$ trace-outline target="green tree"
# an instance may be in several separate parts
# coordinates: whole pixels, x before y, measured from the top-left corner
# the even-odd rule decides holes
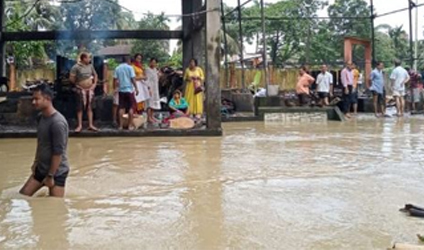
[[[323,20],[317,23],[317,27],[313,31],[310,43],[310,55],[309,60],[304,59],[310,63],[317,63],[336,64],[337,60],[340,59],[340,54],[338,50],[333,46],[329,46],[329,42],[334,38],[334,34],[329,31],[329,20]]]
[[[368,3],[363,0],[336,0],[333,4],[328,7],[328,14],[330,18],[329,27],[330,31],[333,35],[333,40],[328,41],[328,45],[335,48],[339,53],[339,57],[342,58],[343,54],[343,41],[346,36],[352,36],[367,39],[371,39],[371,32],[370,11]],[[358,46],[354,48],[353,55],[355,61],[359,60],[363,60],[363,55],[364,51],[363,47]]]
[[[76,31],[81,30],[102,30],[106,32],[109,30],[114,29],[119,26],[122,19],[122,12],[121,8],[118,4],[118,0],[92,0],[88,1],[71,1],[61,2],[60,9],[62,16],[62,20],[61,29],[70,30]],[[87,40],[83,41],[62,41],[58,42],[58,52],[63,55],[70,57],[82,50],[87,50],[94,53],[105,45],[110,45],[110,40],[108,43],[104,40]]]
[[[134,44],[132,51],[133,54],[137,53],[141,53],[146,60],[153,57],[157,58],[161,62],[167,62],[169,58],[169,40],[136,40]],[[161,15],[155,15],[149,12],[138,24],[140,30],[147,29],[164,30],[168,30],[170,29],[168,25],[169,19],[163,12]]]
[[[182,68],[182,64],[183,56],[181,51],[177,51],[179,50],[178,49],[174,50],[171,57],[170,57],[168,62],[164,64],[175,68]]]
[[[28,42],[11,42],[7,44],[6,50],[8,54],[14,55],[17,68],[21,68],[32,67],[36,59],[43,61],[46,56],[45,47],[44,47],[46,43],[41,41],[32,41]],[[5,9],[6,23],[6,30],[11,31],[30,31],[34,28],[41,28],[39,27],[32,27],[27,23],[32,23],[26,19],[31,11],[32,12],[35,9],[31,6],[18,2],[9,2]]]

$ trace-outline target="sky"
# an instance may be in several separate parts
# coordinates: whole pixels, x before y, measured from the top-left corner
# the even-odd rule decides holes
[[[168,15],[181,14],[181,0],[136,0],[119,0],[120,4],[133,12],[137,19],[139,19],[148,11],[158,14],[164,12]],[[409,33],[409,22],[408,11],[404,11],[399,13],[379,18],[376,18],[375,23],[376,26],[380,24],[388,24],[392,26],[398,26],[403,25],[404,29]],[[408,7],[408,0],[374,0],[375,11],[377,15],[399,9]],[[419,8],[418,9],[418,39],[424,39],[424,6]],[[181,25],[176,18],[171,18],[171,29],[174,29]],[[237,3],[237,0],[224,0],[227,5],[236,7]],[[413,34],[415,34],[415,9],[413,12]],[[171,51],[176,45],[177,41],[171,41]],[[265,0],[265,3],[271,3],[276,2],[279,0]],[[420,4],[424,3],[424,0],[412,0]],[[327,16],[326,11],[322,11],[319,16]],[[253,48],[246,47],[247,52],[252,52]],[[335,0],[329,0],[330,4]],[[245,0],[241,0],[243,3]],[[371,0],[365,0],[369,2]]]

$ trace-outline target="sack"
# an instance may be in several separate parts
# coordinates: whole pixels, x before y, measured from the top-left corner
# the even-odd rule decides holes
[[[201,80],[201,79],[197,77],[193,77],[192,79],[194,86],[194,94],[196,95],[204,91],[204,89],[201,83],[200,84]]]

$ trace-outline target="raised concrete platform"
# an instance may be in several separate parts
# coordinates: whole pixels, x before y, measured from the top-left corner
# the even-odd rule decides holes
[[[283,113],[296,114],[296,116],[300,117],[299,119],[303,117],[310,116],[312,119],[312,116],[317,116],[317,114],[326,114],[328,120],[333,121],[345,121],[345,118],[343,114],[337,106],[332,107],[258,107],[258,116],[263,120],[266,114]]]
[[[253,112],[244,112],[240,113],[238,112],[236,113],[228,116],[222,117],[222,122],[248,122],[259,121],[263,121],[263,119],[261,117],[257,116],[255,116]]]
[[[124,130],[122,131],[112,128],[102,128],[97,132],[89,131],[85,130],[80,133],[76,133],[71,130],[69,136],[72,137],[84,138],[103,137],[190,137],[194,136],[199,137],[203,137],[222,136],[223,132],[222,129],[213,130],[205,128],[198,128],[187,130],[165,129],[141,129],[133,131]],[[37,138],[36,130],[34,127],[14,126],[0,126],[0,138]]]

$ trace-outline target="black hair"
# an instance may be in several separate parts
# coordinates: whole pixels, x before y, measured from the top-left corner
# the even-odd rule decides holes
[[[54,97],[54,93],[52,89],[47,84],[43,83],[38,85],[34,88],[33,92],[37,92],[39,91],[43,96],[48,97],[49,97],[52,101]]]
[[[80,60],[83,61],[84,59],[89,57],[89,54],[86,52],[84,52],[80,54]]]
[[[198,67],[198,63],[197,59],[193,58],[192,59],[191,57],[190,62],[193,61],[194,61],[196,67],[197,65]]]
[[[130,61],[130,57],[128,56],[123,56],[122,59],[122,63],[128,63],[126,62]]]
[[[154,61],[158,62],[157,58],[153,57],[151,59],[150,57],[150,62]]]
[[[140,56],[141,56],[142,60],[144,58],[142,54],[141,53],[137,53],[134,55],[134,59],[135,61],[137,57]]]
[[[382,61],[377,61],[375,64],[376,67],[383,63]]]
[[[301,65],[301,69],[307,73],[309,73],[309,70],[307,65],[303,65],[302,67]]]

